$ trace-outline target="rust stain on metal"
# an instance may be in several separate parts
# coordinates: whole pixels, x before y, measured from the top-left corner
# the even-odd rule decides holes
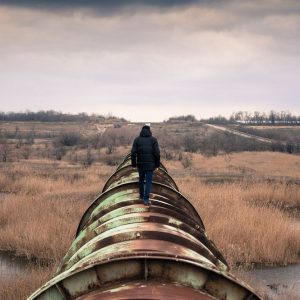
[[[251,288],[230,274],[225,259],[213,243],[207,236],[203,223],[198,213],[186,197],[180,193],[176,184],[163,165],[155,171],[151,196],[151,207],[144,206],[139,199],[138,175],[137,170],[131,167],[130,155],[127,155],[116,171],[108,180],[104,187],[102,192],[93,202],[83,215],[80,221],[75,238],[69,250],[62,260],[55,277],[34,293],[29,299],[50,300],[80,299],[93,300],[99,299],[106,300],[116,299],[179,300],[186,299],[195,300],[228,299],[238,300],[247,299],[260,299]]]
[[[110,290],[102,291],[97,291],[88,295],[83,298],[78,298],[81,300],[100,300],[98,299],[107,300],[127,299],[152,300],[158,300],[162,299],[167,300],[210,300],[215,299],[207,294],[188,288],[184,286],[168,284],[161,284],[157,282],[139,282],[135,283],[129,283],[123,286],[115,288],[113,286]]]

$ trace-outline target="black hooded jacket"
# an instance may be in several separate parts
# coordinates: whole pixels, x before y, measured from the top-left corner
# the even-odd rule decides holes
[[[131,158],[132,166],[135,167],[137,166],[140,169],[146,171],[152,171],[160,165],[160,152],[157,140],[155,137],[153,137],[149,126],[143,126],[139,137],[135,138],[132,148],[131,153]]]

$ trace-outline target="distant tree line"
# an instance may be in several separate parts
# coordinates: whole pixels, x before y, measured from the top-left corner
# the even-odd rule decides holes
[[[240,122],[248,124],[300,124],[300,116],[298,116],[294,115],[287,111],[282,111],[278,112],[271,110],[269,113],[261,112],[256,111],[252,113],[250,113],[246,111],[240,111],[232,114],[232,115],[229,120],[232,120],[236,122]]]
[[[110,115],[106,116],[95,114],[90,115],[86,113],[82,113],[74,114],[64,113],[51,110],[47,111],[42,111],[34,112],[30,111],[22,112],[0,112],[0,121],[21,121],[25,122],[28,121],[51,122],[79,122],[88,121],[103,122],[108,120],[115,121],[126,122],[125,118],[118,118],[114,116]]]
[[[21,121],[25,122],[28,121],[51,122],[82,122],[86,121],[95,122],[103,122],[107,121],[116,122],[127,122],[127,120],[123,118],[119,118],[112,115],[107,115],[107,116],[96,114],[89,114],[82,112],[83,113],[74,114],[64,113],[51,110],[47,111],[42,111],[34,112],[30,111],[22,112],[0,112],[0,121],[10,122],[11,121]],[[254,112],[241,111],[235,112],[228,118],[220,115],[215,117],[211,117],[207,119],[201,119],[201,121],[213,124],[230,124],[234,123],[255,124],[259,125],[264,124],[290,124],[288,125],[300,124],[300,116],[294,115],[287,111],[274,112],[273,110],[268,113],[256,111]],[[169,123],[186,122],[199,122],[194,115],[189,114],[187,115],[174,116],[165,121]]]
[[[269,124],[273,125],[280,124],[285,124],[289,125],[300,124],[300,116],[294,115],[287,111],[283,111],[277,112],[272,110],[268,113],[256,111],[253,112],[241,111],[235,112],[228,118],[221,116],[212,117],[208,119],[202,120],[208,123],[213,124],[227,124],[238,123],[251,124],[262,125]]]
[[[175,122],[196,122],[197,120],[195,116],[190,114],[188,115],[184,115],[171,117],[167,120],[164,122],[170,122],[168,123]]]
[[[211,117],[207,119],[202,119],[201,121],[211,124],[227,124],[235,122],[232,118],[228,119],[226,117],[219,115],[220,116],[212,117]]]
[[[287,111],[283,111],[277,112],[272,110],[268,113],[256,111],[253,112],[243,111],[234,112],[229,118],[223,117],[225,116],[220,115],[206,119],[202,119],[199,121],[212,124],[234,124],[238,123],[258,125],[263,125],[267,124],[274,125],[281,124],[294,125],[300,124],[300,116],[294,115]],[[196,122],[198,121],[194,115],[184,115],[171,117],[164,122],[172,123],[183,122]]]

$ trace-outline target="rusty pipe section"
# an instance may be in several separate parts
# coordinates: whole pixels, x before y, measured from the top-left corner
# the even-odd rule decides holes
[[[69,299],[96,300],[139,299],[149,300],[176,299],[202,300],[217,299],[231,299],[238,300],[259,298],[250,287],[230,274],[225,260],[212,241],[208,238],[202,221],[198,213],[185,196],[180,193],[178,187],[163,165],[154,171],[152,190],[150,196],[152,206],[146,206],[139,200],[138,171],[132,167],[129,153],[106,183],[101,194],[96,198],[83,215],[79,223],[75,238],[69,250],[66,254],[57,270],[56,276],[28,298],[43,300],[52,299],[58,300]]]

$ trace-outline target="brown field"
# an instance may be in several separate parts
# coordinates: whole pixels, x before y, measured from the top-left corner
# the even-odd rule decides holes
[[[232,267],[242,264],[246,266],[250,266],[254,263],[273,264],[285,264],[297,262],[299,258],[300,241],[298,228],[293,227],[293,220],[275,207],[269,205],[270,200],[280,204],[285,201],[285,197],[290,195],[296,190],[292,189],[286,189],[283,184],[272,185],[273,190],[271,193],[268,184],[259,183],[259,184],[249,182],[245,183],[230,183],[212,186],[207,184],[203,184],[197,178],[193,177],[188,179],[184,179],[178,182],[183,192],[188,195],[194,205],[202,217],[208,233],[210,237],[225,256],[227,260]],[[296,204],[299,200],[300,192],[298,188],[297,194],[293,196],[292,202]]]
[[[208,234],[223,254],[233,269],[251,267],[254,263],[281,265],[298,262],[300,253],[299,226],[294,225],[299,221],[300,201],[300,156],[283,153],[269,152],[243,152],[209,157],[196,153],[191,154],[183,153],[189,160],[189,164],[185,165],[174,156],[172,160],[162,160],[177,183],[181,191],[190,199],[202,218]],[[48,267],[35,267],[25,275],[12,280],[0,278],[0,299],[23,299],[51,277],[57,265],[69,247],[80,219],[84,211],[101,190],[103,185],[115,169],[115,165],[130,150],[130,146],[118,146],[112,154],[107,154],[105,149],[97,150],[92,148],[92,153],[99,158],[88,168],[82,162],[87,150],[82,148],[70,149],[60,161],[41,156],[42,147],[36,148],[38,144],[32,144],[30,159],[20,159],[0,164],[0,250],[13,251],[17,255],[40,261],[48,262]]]
[[[225,256],[231,267],[236,268],[239,264],[248,267],[253,263],[274,264],[286,264],[298,261],[300,248],[299,229],[293,225],[295,220],[289,212],[282,211],[285,204],[295,208],[300,206],[300,190],[298,185],[285,183],[281,181],[265,182],[259,173],[265,170],[265,174],[273,175],[274,167],[271,163],[269,170],[257,162],[275,158],[273,153],[239,153],[232,156],[228,167],[226,157],[205,158],[200,155],[194,155],[192,168],[186,169],[176,162],[168,161],[166,165],[178,184],[180,189],[191,201],[200,213],[209,236]],[[11,164],[1,164],[0,186],[1,190],[0,241],[1,249],[15,251],[17,255],[51,261],[50,267],[39,269],[38,274],[32,270],[28,276],[1,284],[0,293],[5,299],[9,299],[8,293],[16,284],[26,286],[24,295],[31,292],[49,277],[68,248],[73,238],[76,227],[84,210],[99,192],[110,174],[114,171],[114,167],[98,164],[86,169],[81,166],[69,165],[65,162],[55,163],[51,161],[35,160]],[[237,173],[248,159],[252,167],[251,176],[239,182],[207,183],[204,177],[190,176],[189,173],[213,171],[218,166],[218,173],[230,175],[233,165]],[[284,178],[288,174],[294,157],[286,154],[277,154],[282,163],[280,169]],[[295,168],[293,175],[299,179],[299,174]]]
[[[36,162],[31,164],[22,163],[4,167],[1,171],[0,182],[2,192],[0,224],[1,224],[0,244],[2,250],[16,251],[18,255],[25,256],[29,258],[34,257],[45,259],[50,259],[56,261],[60,259],[72,240],[77,224],[89,202],[100,192],[100,188],[111,173],[111,167],[105,166],[94,166],[88,169],[80,167],[69,166],[65,164],[42,163],[38,164]]]
[[[238,175],[249,178],[250,177],[261,179],[288,180],[289,179],[300,180],[300,156],[283,153],[273,152],[239,152],[241,153],[225,154],[211,157],[207,157],[199,154],[192,154],[192,168],[187,172],[197,172],[197,175],[203,175],[207,176],[211,174],[215,176],[218,175],[222,175],[229,177],[233,175],[238,176]],[[165,162],[165,164],[168,168],[170,172],[174,172],[174,176],[182,169],[181,162]]]

